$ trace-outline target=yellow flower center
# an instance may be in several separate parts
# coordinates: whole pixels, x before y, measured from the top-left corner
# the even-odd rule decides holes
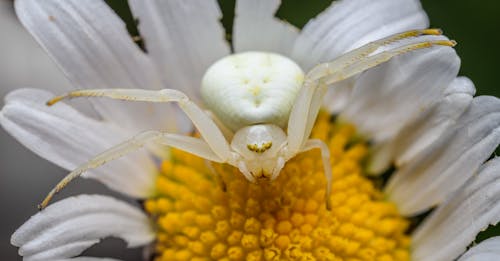
[[[145,208],[157,225],[156,260],[408,260],[410,239],[405,233],[409,222],[399,214],[394,204],[384,201],[382,193],[363,175],[363,161],[367,152],[367,144],[356,138],[353,126],[342,124],[330,124],[328,114],[319,114],[312,136],[327,141],[330,149],[333,174],[333,182],[331,198],[332,211],[325,209],[325,181],[320,154],[317,150],[301,154],[287,163],[280,175],[274,182],[262,184],[251,184],[235,168],[225,165],[213,165],[214,169],[222,176],[226,189],[216,177],[206,161],[195,156],[175,150],[171,160],[162,162],[161,173],[157,179],[157,197],[145,201]]]

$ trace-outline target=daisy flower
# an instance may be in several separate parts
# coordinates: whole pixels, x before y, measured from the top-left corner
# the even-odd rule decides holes
[[[500,220],[500,159],[487,160],[500,142],[500,100],[490,96],[474,97],[474,84],[467,77],[457,77],[460,61],[447,38],[428,28],[428,18],[417,0],[338,0],[299,30],[273,16],[280,4],[277,0],[237,0],[231,46],[225,39],[217,1],[129,1],[133,13],[139,20],[139,29],[145,45],[145,52],[135,44],[121,20],[103,1],[56,1],[17,0],[15,4],[19,19],[56,62],[77,89],[109,88],[158,90],[167,88],[181,91],[197,104],[212,109],[213,117],[230,141],[238,123],[257,124],[247,117],[235,122],[233,118],[249,109],[233,93],[225,98],[215,91],[201,95],[200,86],[223,84],[230,73],[213,69],[228,59],[240,60],[242,66],[249,66],[248,82],[257,77],[261,66],[270,66],[264,57],[280,57],[279,75],[292,84],[301,83],[304,75],[290,73],[315,69],[306,75],[307,79],[334,65],[314,67],[321,63],[343,59],[346,63],[399,50],[403,53],[373,68],[355,73],[328,87],[319,115],[311,115],[298,129],[311,125],[311,137],[325,146],[321,153],[315,150],[299,153],[288,160],[273,182],[249,182],[239,169],[227,164],[210,164],[204,159],[177,149],[160,149],[154,144],[84,173],[83,177],[96,179],[116,191],[140,200],[142,209],[111,197],[98,195],[81,195],[60,200],[34,215],[13,234],[11,240],[25,260],[106,260],[79,256],[87,248],[110,236],[121,238],[131,247],[145,246],[148,258],[156,260],[458,260],[489,260],[498,256],[500,238],[491,238],[465,251],[479,232]],[[198,127],[199,135],[177,107],[171,104],[125,102],[93,98],[88,100],[99,114],[100,118],[89,117],[70,103],[45,104],[55,96],[47,90],[21,89],[7,95],[0,116],[0,124],[16,139],[42,157],[68,170],[73,170],[102,152],[146,130],[160,130],[176,134],[190,131],[208,141],[212,137]],[[346,53],[374,41],[409,30],[394,41],[384,41],[375,53],[346,57]],[[262,154],[273,144],[249,144],[247,150]],[[323,162],[334,173],[331,184],[325,179]],[[248,89],[250,95],[269,94],[265,88]],[[386,184],[377,184],[385,175],[392,165],[393,170]],[[217,161],[219,155],[204,151],[204,157]],[[307,90],[299,85],[297,99],[303,98]],[[298,111],[287,105],[286,119]],[[187,149],[186,143],[178,142],[174,146]],[[284,119],[276,116],[271,122],[277,124]],[[419,47],[407,52],[408,45]],[[422,222],[414,221],[428,213]],[[287,128],[288,135],[298,130]],[[269,97],[291,95],[279,93]]]

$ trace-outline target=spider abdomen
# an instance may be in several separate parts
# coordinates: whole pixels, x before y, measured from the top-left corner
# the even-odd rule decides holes
[[[245,126],[268,123],[277,125],[284,128],[288,120],[289,114],[298,92],[303,83],[304,73],[296,63],[287,58],[277,54],[261,52],[246,52],[225,57],[215,63],[208,69],[203,78],[201,93],[207,105],[225,125],[235,131]]]

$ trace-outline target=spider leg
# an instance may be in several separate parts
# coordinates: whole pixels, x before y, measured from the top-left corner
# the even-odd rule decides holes
[[[172,89],[154,90],[132,89],[90,89],[86,90],[79,90],[70,92],[60,96],[55,97],[46,103],[50,106],[64,99],[69,99],[79,97],[104,97],[121,100],[149,102],[177,102],[180,107],[186,114],[198,130],[203,138],[214,152],[216,154],[225,161],[232,159],[232,153],[229,145],[223,134],[215,122],[198,106],[193,102],[183,93],[177,90]]]
[[[307,75],[303,90],[298,97],[297,102],[301,103],[303,108],[309,104],[309,109],[301,109],[301,112],[296,112],[292,111],[289,122],[289,129],[296,129],[296,132],[305,131],[300,135],[294,135],[299,138],[299,142],[294,142],[301,147],[310,134],[324,95],[326,86],[346,79],[377,65],[387,61],[393,57],[402,54],[419,49],[428,48],[437,45],[453,46],[457,43],[453,41],[442,40],[434,41],[425,41],[400,47],[371,56],[368,56],[381,47],[403,39],[425,35],[441,35],[442,31],[438,29],[425,29],[421,30],[413,30],[393,35],[367,44],[349,52],[330,62],[321,64],[313,68]],[[298,126],[291,126],[291,121],[307,115],[308,119],[305,123],[306,128],[295,128]]]
[[[322,79],[328,85],[338,82],[351,77],[366,70],[388,61],[394,57],[413,51],[421,49],[429,48],[435,46],[447,46],[452,47],[456,45],[456,42],[452,40],[437,40],[435,41],[426,41],[402,46],[391,50],[385,51],[375,55],[367,57],[340,70],[335,73],[329,75],[325,75]]]
[[[74,170],[61,180],[49,193],[39,206],[38,206],[40,210],[44,209],[49,203],[53,196],[67,186],[71,181],[80,176],[87,171],[98,167],[108,162],[119,158],[131,152],[138,150],[146,145],[147,143],[154,142],[180,149],[211,161],[219,162],[223,162],[223,160],[215,154],[206,142],[200,139],[192,137],[156,131],[145,131],[124,142],[113,147],[96,156]]]
[[[287,160],[299,152],[307,140],[309,136],[320,108],[322,101],[328,87],[320,80],[313,80],[315,81],[306,80],[306,81],[298,93],[297,98],[292,108],[289,118],[287,130],[288,152]]]
[[[207,160],[205,160],[205,163],[209,171],[214,177],[216,181],[216,182],[220,187],[223,192],[226,192],[227,190],[227,186],[221,174],[217,171],[213,165],[213,161]]]
[[[299,93],[290,113],[288,124],[287,150],[286,157],[287,160],[302,151],[313,148],[321,148],[325,170],[325,175],[330,175],[329,181],[331,184],[331,170],[329,165],[325,163],[326,154],[324,145],[319,145],[318,141],[307,140],[309,136],[322,103],[322,99],[326,91],[327,86],[341,81],[387,61],[396,56],[416,50],[440,45],[453,47],[457,42],[446,40],[426,41],[410,44],[370,56],[367,56],[381,46],[406,38],[426,34],[440,34],[441,32],[435,29],[427,29],[429,30],[412,31],[392,36],[366,45],[350,52],[329,63],[321,64],[311,70],[307,75],[304,84]],[[327,191],[330,191],[328,186]]]
[[[370,56],[357,55],[362,58],[356,60],[348,59],[343,56],[339,58],[340,62],[336,60],[329,63],[321,64],[311,70],[308,74],[293,106],[290,115],[288,123],[288,142],[290,154],[292,154],[300,149],[309,136],[313,125],[320,108],[325,91],[326,86],[339,82],[387,61],[396,56],[416,50],[440,45],[453,47],[457,42],[447,40],[438,40],[434,41],[424,41],[406,45],[386,51]],[[358,50],[366,47],[362,47],[346,54],[347,57],[355,57]],[[391,42],[388,40],[380,40],[380,43]],[[350,61],[348,64],[341,61]]]
[[[413,30],[395,34],[369,43],[358,48],[348,52],[344,54],[332,61],[325,63],[320,64],[316,66],[307,73],[307,78],[316,80],[325,76],[325,74],[329,74],[335,71],[340,68],[343,68],[349,65],[359,61],[371,54],[381,47],[382,47],[401,40],[425,35],[441,35],[442,31],[439,29],[424,29],[420,30]]]
[[[326,209],[331,211],[331,202],[330,198],[332,182],[332,172],[330,164],[330,152],[328,147],[325,142],[318,139],[308,139],[300,152],[304,152],[313,149],[320,149],[323,163],[324,173],[327,183],[326,182],[325,197]]]
[[[303,135],[303,140],[305,140],[309,137],[315,122],[318,114],[322,105],[324,96],[326,95],[327,90],[327,86],[321,79],[317,84],[318,86],[311,100],[309,111],[307,118],[305,133],[305,135]]]
[[[214,113],[209,110],[205,110],[204,112],[210,117],[219,128],[227,140],[232,140],[233,136],[234,136],[234,132],[230,129],[224,125],[224,124]]]

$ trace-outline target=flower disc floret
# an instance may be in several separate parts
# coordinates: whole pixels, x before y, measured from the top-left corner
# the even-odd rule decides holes
[[[161,174],[156,181],[158,193],[157,197],[145,201],[145,208],[157,224],[156,260],[343,260],[407,260],[409,256],[409,237],[404,233],[409,222],[401,217],[393,204],[383,200],[382,193],[374,187],[371,181],[363,177],[363,163],[367,150],[366,144],[355,136],[355,129],[349,125],[331,125],[327,116],[321,114],[314,129],[313,137],[327,140],[332,156],[331,163],[334,175],[331,198],[332,211],[325,209],[325,180],[318,151],[301,154],[289,162],[275,181],[257,184],[249,183],[235,168],[225,165],[214,165],[215,170],[222,175],[225,186],[215,178],[203,159],[178,151],[174,151],[173,159],[162,163]]]

